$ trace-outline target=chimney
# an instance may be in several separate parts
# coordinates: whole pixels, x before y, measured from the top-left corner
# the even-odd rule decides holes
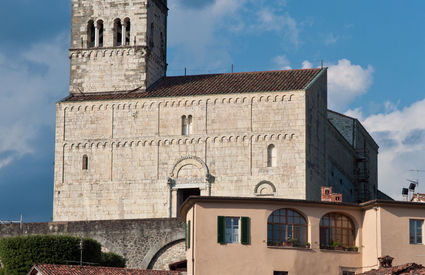
[[[334,193],[332,193],[332,187],[321,187],[321,201],[332,202],[336,202],[341,203],[342,201],[342,194]]]
[[[381,268],[388,268],[392,267],[392,262],[394,258],[387,255],[388,256],[380,257],[378,258],[380,265]]]

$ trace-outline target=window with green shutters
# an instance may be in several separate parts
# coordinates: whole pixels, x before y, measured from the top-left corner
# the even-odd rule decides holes
[[[241,243],[245,245],[248,245],[250,242],[250,218],[248,217],[242,217],[241,220]]]
[[[250,242],[250,217],[230,217],[218,216],[217,223],[217,239],[218,243],[222,244],[231,243],[241,243],[247,246]]]
[[[218,243],[223,244],[225,244],[225,238],[224,234],[225,228],[224,217],[222,216],[218,216],[217,229],[217,231]]]

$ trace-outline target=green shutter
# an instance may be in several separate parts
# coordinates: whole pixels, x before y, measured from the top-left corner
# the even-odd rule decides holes
[[[218,243],[223,244],[225,243],[225,224],[224,217],[222,216],[218,216],[217,225],[217,235]]]
[[[248,217],[242,217],[241,220],[241,243],[245,245],[248,245],[250,242],[250,218]]]
[[[187,249],[189,249],[190,248],[191,234],[190,235],[191,229],[191,221],[188,221],[187,230]]]

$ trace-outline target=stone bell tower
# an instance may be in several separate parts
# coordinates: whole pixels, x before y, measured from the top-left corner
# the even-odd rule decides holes
[[[168,11],[167,0],[72,0],[72,12],[70,61],[71,65],[70,72],[70,93],[77,95],[99,93],[142,92],[158,80],[165,76],[167,67],[166,58],[167,18]]]

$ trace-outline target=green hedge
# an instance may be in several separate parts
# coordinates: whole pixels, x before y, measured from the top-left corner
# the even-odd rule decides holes
[[[77,264],[80,260],[80,238],[69,236],[38,235],[34,236],[16,237],[0,239],[0,257],[4,267],[3,273],[10,275],[16,275],[27,274],[34,264]],[[89,239],[83,239],[83,262],[88,263],[94,263],[98,265],[102,265],[106,264],[110,265],[115,263],[103,262],[118,258],[123,258],[117,255],[113,257],[111,256],[103,256],[101,250],[101,246],[97,241]],[[124,264],[125,267],[125,259]]]
[[[107,252],[109,253],[102,253],[102,257],[101,266],[112,267],[125,267],[126,265],[126,259],[121,256],[111,252]]]

